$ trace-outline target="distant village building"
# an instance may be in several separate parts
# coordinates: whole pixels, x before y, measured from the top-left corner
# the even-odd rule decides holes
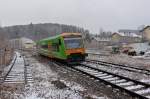
[[[31,48],[35,47],[35,42],[30,39],[23,37],[21,38],[19,38],[10,40],[11,44],[11,47],[15,49],[33,49]]]
[[[94,40],[98,42],[100,46],[103,46],[110,45],[111,38],[106,38],[98,37],[94,37]]]
[[[22,45],[19,38],[15,39],[11,39],[10,42],[11,48],[16,49],[21,49],[22,47]]]
[[[127,43],[125,44],[129,43],[132,43],[141,42],[142,36],[138,35],[137,34],[132,32],[133,33],[129,32],[124,32],[126,33],[113,33],[112,36],[112,40],[111,38],[112,44],[118,44]]]
[[[144,40],[149,41],[150,41],[150,26],[146,26],[145,28],[141,30],[141,31],[143,35],[142,35],[144,39]]]
[[[20,40],[22,44],[22,47],[26,49],[30,49],[34,48],[36,44],[35,43],[34,41],[28,38],[22,37]]]
[[[103,48],[103,47],[111,44],[110,41],[111,43],[111,38],[106,38],[93,36],[90,44],[87,45],[89,49],[90,48]]]

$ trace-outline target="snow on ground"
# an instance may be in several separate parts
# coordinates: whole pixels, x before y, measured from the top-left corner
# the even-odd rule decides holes
[[[48,64],[44,62],[40,62],[34,58],[28,57],[29,62],[31,66],[31,70],[34,81],[32,84],[30,84],[26,85],[24,92],[17,97],[20,97],[15,99],[85,99],[83,98],[87,95],[83,95],[83,92],[87,90],[79,84],[75,82],[71,81],[69,81],[60,77],[57,73],[51,70],[50,66],[52,66],[55,64]],[[88,94],[90,98],[95,99],[109,99],[106,97],[99,97],[95,95],[90,94],[90,95]]]
[[[69,82],[62,80],[57,79],[59,78],[57,74],[52,71],[51,70],[49,67],[37,62],[38,63],[33,64],[33,70],[32,68],[34,82],[33,84],[26,87],[25,92],[23,96],[26,99],[67,99],[65,98],[70,99],[82,99],[82,95],[81,97],[78,91],[82,91],[85,89],[83,88],[79,85],[73,82]],[[57,80],[58,80],[63,83],[66,84],[67,87],[60,89],[55,86],[55,84],[51,84],[53,83],[51,82]]]
[[[131,90],[141,88],[145,86],[140,85],[136,85],[134,86],[130,86],[126,87],[126,89]]]
[[[136,91],[136,93],[141,94],[145,94],[150,92],[150,88],[148,88],[148,89]]]
[[[88,63],[88,65],[98,68],[103,70],[117,74],[122,75],[126,77],[132,78],[138,80],[140,80],[144,82],[147,81],[147,83],[150,83],[150,80],[148,80],[150,77],[150,76],[148,76],[144,74],[142,74],[131,72],[117,68],[110,67],[108,66],[109,67],[105,66],[91,63]],[[85,63],[86,65],[86,62]]]
[[[123,64],[131,66],[136,66],[140,68],[149,69],[150,69],[150,62],[149,60],[137,59],[132,58],[132,56],[130,56],[123,54],[115,54],[117,55],[104,56],[92,55],[88,55],[88,57],[89,59],[100,60],[104,61],[109,62],[120,64]],[[143,82],[150,83],[150,76],[148,76],[144,74],[137,73],[131,72],[117,68],[110,67],[99,65],[94,64],[94,65],[91,63],[92,64],[88,63],[90,65],[104,70],[118,74],[128,77],[129,77],[133,79],[139,80]]]
[[[28,59],[31,66],[31,73],[33,77],[34,81],[34,82],[29,84],[24,87],[26,88],[22,90],[24,91],[18,91],[20,92],[14,91],[12,92],[8,91],[3,93],[8,94],[9,98],[4,98],[7,99],[12,99],[10,98],[19,99],[88,99],[87,97],[89,97],[89,99],[108,99],[107,97],[97,97],[100,96],[105,96],[105,95],[98,90],[99,91],[97,92],[102,94],[97,94],[86,91],[89,89],[84,87],[83,87],[82,83],[79,84],[71,80],[71,81],[61,77],[61,75],[57,72],[52,71],[51,67],[53,67],[53,64],[48,64],[45,62],[39,62],[38,59],[34,58],[30,56],[30,57],[27,58],[27,61]],[[108,90],[107,92],[105,89],[101,89],[102,91],[105,90],[106,91],[105,94],[110,94]],[[97,86],[93,88],[95,89],[93,90],[97,90]],[[112,95],[112,97],[114,96],[116,95]],[[98,88],[100,87],[99,85]],[[120,95],[116,96],[117,97]],[[60,70],[62,70],[61,68]],[[67,69],[66,71],[68,71]],[[64,72],[63,70],[62,72]],[[83,84],[85,84],[84,82]],[[67,72],[66,73],[67,75]],[[88,83],[87,84],[88,86]],[[94,94],[96,95],[93,95]],[[97,95],[99,96],[96,96]]]
[[[150,61],[148,60],[142,59],[138,59],[134,58],[131,56],[129,56],[125,54],[112,54],[114,55],[111,54],[108,56],[92,55],[90,54],[89,53],[88,58],[92,59],[101,60],[114,63],[127,65],[140,67],[141,68],[149,69],[150,71]]]
[[[85,89],[80,85],[74,82],[67,81],[63,80],[59,80],[64,83],[66,83],[64,84],[68,86],[73,90],[77,90],[84,91]]]

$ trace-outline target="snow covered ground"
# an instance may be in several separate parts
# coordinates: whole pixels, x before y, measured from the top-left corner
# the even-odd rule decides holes
[[[28,83],[28,84],[24,86],[18,85],[6,86],[8,85],[3,86],[3,90],[4,89],[0,95],[0,99],[88,99],[84,97],[87,97],[91,99],[109,99],[105,95],[101,95],[100,97],[86,92],[87,89],[85,88],[81,85],[73,81],[69,81],[60,77],[57,72],[53,71],[50,67],[55,64],[45,64],[43,61],[43,63],[36,59],[28,56],[27,61],[28,59],[31,66],[31,72],[34,82],[32,83]],[[6,90],[9,88],[11,90]],[[105,98],[103,97],[105,96]]]
[[[24,95],[25,93],[24,98],[27,99],[67,99],[65,98],[74,99],[82,99],[82,98],[77,91],[81,91],[85,89],[81,87],[82,86],[75,84],[71,84],[74,82],[66,82],[62,80],[59,80],[61,82],[65,84],[66,85],[66,89],[65,87],[61,89],[58,88],[53,84],[50,82],[58,80],[58,76],[57,74],[52,71],[51,70],[51,69],[44,65],[37,62],[37,64],[36,62],[33,66],[34,69],[33,70],[34,75],[33,73],[34,83],[31,85],[27,86]],[[69,86],[69,85],[73,85],[74,86]],[[69,88],[70,87],[72,88]]]
[[[22,95],[23,99],[84,99],[85,95],[84,97],[83,94],[80,94],[86,90],[83,86],[73,81],[68,81],[65,79],[64,79],[57,74],[57,72],[52,71],[50,67],[54,65],[55,64],[46,64],[41,63],[35,59],[33,58],[29,58],[30,62],[30,63],[32,66],[32,71],[33,75],[34,83],[27,86],[26,86],[24,94]],[[90,97],[90,98],[97,99],[107,99],[109,98],[100,97],[91,94]]]
[[[134,56],[129,56],[125,54],[110,54],[109,56],[105,56],[104,54],[104,56],[100,55],[94,55],[90,54],[89,53],[88,58],[98,60],[103,60],[103,61],[115,63],[120,64],[128,65],[132,66],[136,66],[140,68],[150,69],[150,61],[146,59],[140,59],[136,58],[138,59],[134,58],[132,57]]]
[[[150,71],[150,62],[149,60],[139,59],[132,58],[132,56],[130,56],[123,54],[116,54],[108,56],[104,56],[94,55],[89,54],[88,57],[88,59],[100,60],[108,62],[110,62],[118,64],[122,64],[131,66],[135,66],[140,68],[149,69]],[[110,67],[97,65],[89,64],[90,65],[91,65],[98,68],[111,72],[119,74],[124,76],[129,77],[133,79],[139,80],[143,82],[150,83],[150,76],[144,75],[146,74],[135,73],[124,70],[117,68]]]
[[[83,77],[84,75],[77,74],[71,71],[65,69],[61,69],[63,68],[59,66],[58,67],[53,64],[54,63],[48,64],[46,60],[46,62],[42,60],[44,58],[40,58],[32,57],[31,53],[26,55],[30,65],[31,65],[31,72],[34,82],[32,83],[27,84],[24,88],[24,86],[20,86],[18,89],[18,85],[15,85],[13,86],[11,91],[9,90],[5,90],[1,93],[7,98],[1,98],[4,99],[29,99],[110,99],[107,97],[110,97],[116,99],[116,98],[121,99],[122,97],[126,97],[127,96],[123,96],[121,92],[112,91],[111,87],[109,87],[105,86],[105,85],[93,80],[94,79],[89,80],[89,78]],[[115,72],[116,73],[118,73],[119,70],[112,69],[110,68],[100,67],[98,68],[102,68],[106,70],[111,70]],[[122,74],[127,74],[122,71],[120,71],[120,73],[122,72]],[[134,75],[128,74],[130,76],[136,76],[136,74]],[[102,57],[100,57],[95,58],[98,59]],[[142,75],[140,78],[141,78],[144,76]],[[8,87],[5,88],[8,89]],[[126,99],[128,98],[123,98]]]

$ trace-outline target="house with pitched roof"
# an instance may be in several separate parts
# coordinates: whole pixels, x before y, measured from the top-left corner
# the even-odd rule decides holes
[[[131,33],[127,32],[129,33],[113,33],[112,35],[112,39],[111,40],[113,44],[119,44],[126,43],[126,44],[130,43],[134,43],[141,42],[142,38],[142,36],[140,35],[135,34],[137,33]]]
[[[147,41],[150,41],[150,26],[147,26],[140,31],[141,32],[142,32],[143,39]]]

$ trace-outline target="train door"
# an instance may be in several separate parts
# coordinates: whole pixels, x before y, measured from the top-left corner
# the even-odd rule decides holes
[[[48,47],[49,57],[52,57],[52,46],[51,42],[48,42]]]

